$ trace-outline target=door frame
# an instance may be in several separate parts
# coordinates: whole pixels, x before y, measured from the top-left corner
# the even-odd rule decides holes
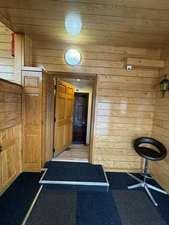
[[[90,134],[89,151],[88,161],[91,163],[94,163],[93,154],[94,156],[94,133],[95,123],[96,105],[97,85],[97,81],[98,77],[97,74],[91,74],[68,72],[57,72],[51,71],[53,72],[48,71],[48,74],[52,76],[54,80],[53,91],[55,94],[55,89],[56,79],[77,79],[86,80],[91,79],[93,80],[92,89],[92,96],[91,113],[90,130]],[[53,138],[54,136],[56,131],[54,129],[53,132]],[[53,119],[53,124],[54,122],[54,117]]]

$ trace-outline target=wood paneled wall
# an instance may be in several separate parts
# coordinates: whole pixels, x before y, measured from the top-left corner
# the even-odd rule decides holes
[[[106,75],[99,75],[98,79],[96,103],[95,133],[94,144],[94,149],[95,161],[103,164],[107,169],[126,170],[140,170],[141,165],[141,158],[137,155],[133,149],[132,142],[135,138],[142,136],[151,136],[153,118],[153,114],[155,99],[155,95],[153,91],[154,83],[156,79],[152,77],[147,77],[145,72],[142,77],[131,77],[130,75],[126,76]]]
[[[29,35],[25,34],[24,37],[24,64],[23,62],[24,66],[32,66],[32,40]]]
[[[22,150],[21,143],[21,100],[22,90],[21,86],[15,85],[17,84],[10,83],[4,80],[0,79],[0,192],[21,172],[22,165],[21,160],[22,162],[21,151]]]
[[[12,56],[12,43],[11,45],[12,37],[12,31],[5,26],[5,25],[0,22],[0,78],[11,81],[16,83],[21,84],[21,72],[22,66],[32,66],[32,41],[28,34],[15,34],[14,52],[15,56]]]
[[[104,74],[104,75],[108,74],[124,75],[128,74],[124,68],[126,61],[127,57],[136,57],[146,59],[159,59],[161,50],[159,49],[149,49],[137,48],[117,47],[97,45],[77,45],[79,46],[71,45],[69,46],[68,44],[62,45],[50,42],[37,41],[33,41],[33,54],[32,58],[33,62],[33,66],[42,65],[49,71],[70,72],[84,73],[93,74]],[[64,55],[65,51],[70,48],[74,48],[78,49],[81,53],[82,57],[82,62],[80,66],[72,67],[66,65],[64,59]],[[146,76],[153,77],[158,77],[158,71],[152,67],[146,70],[141,69],[137,69],[137,71],[129,72],[130,76],[144,76],[143,73],[145,70]]]
[[[151,60],[156,60],[160,59],[160,49],[149,49],[133,48],[102,46],[89,46],[85,45],[76,47],[81,51],[82,57],[82,65],[72,68],[66,65],[64,61],[64,50],[70,47],[66,45],[62,46],[44,42],[33,42],[33,65],[44,65],[48,71],[74,72],[78,73],[97,74],[97,83],[95,124],[94,129],[94,141],[92,149],[92,154],[91,158],[94,163],[102,163],[106,169],[115,171],[118,170],[123,171],[139,170],[142,165],[141,159],[134,151],[132,147],[132,140],[143,135],[151,135],[152,129],[153,117],[155,98],[154,85],[156,84],[159,74],[158,68],[153,67]],[[136,68],[131,71],[126,71],[126,57],[146,59],[146,67],[149,62],[148,68]],[[69,46],[73,48],[77,46]],[[142,60],[143,64],[144,66],[144,60]]]
[[[168,91],[163,98],[160,92],[160,80],[164,78],[164,74],[168,74],[169,72],[169,50],[168,52],[164,52],[164,56],[162,53],[162,57],[165,57],[166,63],[165,68],[160,71],[160,77],[157,82],[156,89],[156,101],[154,115],[154,120],[153,127],[152,136],[162,142],[166,147],[168,151],[168,155],[167,156],[164,160],[157,162],[152,162],[151,167],[151,171],[155,178],[169,191],[169,93]],[[169,75],[168,78],[169,80]]]
[[[14,64],[15,63],[15,59],[11,54],[11,36],[12,32],[4,25],[0,22],[0,78],[6,79],[11,81],[15,81],[16,80]]]

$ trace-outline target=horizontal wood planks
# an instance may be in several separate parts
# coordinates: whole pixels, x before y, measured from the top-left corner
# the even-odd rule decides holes
[[[151,134],[153,120],[154,102],[155,104],[154,83],[157,78],[136,78],[119,76],[119,80],[115,75],[99,75],[98,80],[96,102],[95,130],[94,141],[94,161],[98,163],[102,163],[107,170],[140,170],[142,166],[141,158],[137,155],[133,149],[132,141],[136,138],[142,136],[150,136]]]
[[[68,44],[60,45],[53,42],[37,41],[33,41],[33,65],[35,66],[39,65],[39,66],[43,65],[48,71],[73,72],[96,74],[110,74],[114,73],[118,76],[147,77],[158,77],[158,70],[153,69],[155,68],[146,69],[142,72],[142,68],[135,71],[128,72],[124,69],[126,66],[126,57],[138,57],[148,59],[159,59],[160,55],[160,49],[148,49],[120,47],[116,47],[97,45],[74,45],[73,47],[78,49],[81,53],[82,57],[82,61],[80,65],[75,67],[71,67],[67,65],[64,60],[64,54],[66,49],[70,48]]]
[[[161,51],[158,49],[146,49],[103,46],[94,46],[82,45],[78,47],[82,54],[82,65],[72,68],[66,65],[64,61],[64,52],[68,45],[55,45],[51,43],[41,42],[33,42],[33,65],[44,65],[48,71],[55,71],[79,73],[86,73],[91,76],[97,74],[97,87],[95,112],[94,135],[94,141],[91,156],[93,163],[102,163],[107,170],[120,171],[134,171],[139,170],[142,166],[141,158],[137,155],[133,149],[132,144],[133,139],[145,135],[151,135],[153,121],[153,117],[155,101],[155,88],[159,75],[158,68],[153,67],[149,68],[137,68],[129,72],[125,69],[126,63],[126,57],[132,57],[148,59],[151,64],[155,60],[160,60],[160,55]]]
[[[21,104],[22,90],[21,86],[15,85],[17,84],[10,83],[1,79],[0,80],[0,191],[2,191],[5,187],[9,185],[12,180],[21,172],[22,166],[22,161],[21,152],[22,148],[21,135]]]
[[[152,133],[153,137],[160,141],[166,146],[168,153],[167,157],[163,160],[158,162],[155,162],[151,163],[151,171],[154,176],[160,183],[164,187],[169,191],[169,180],[168,176],[169,172],[169,126],[169,103],[168,105],[169,99],[169,93],[167,92],[164,98],[162,96],[159,90],[159,86],[160,80],[164,78],[163,76],[164,74],[168,74],[169,68],[169,55],[166,60],[166,65],[164,69],[160,71],[161,76],[157,83],[158,84],[156,90],[156,100],[154,116],[153,131]]]
[[[15,59],[12,55],[12,47],[11,43],[12,39],[11,33],[12,35],[12,31],[10,30],[4,25],[0,22],[0,78],[7,79],[5,80],[15,81],[16,77],[15,76],[15,71],[14,67]]]
[[[158,59],[160,60],[155,59],[157,60],[150,59],[134,58],[127,58],[127,64],[132,65],[136,67],[151,67],[164,68],[165,65],[164,60],[162,60]]]
[[[21,2],[16,0],[10,1],[1,0],[0,5],[1,20],[13,28],[17,32],[26,33],[30,34],[33,38],[47,40],[51,40],[63,43],[65,42],[83,44],[105,44],[119,46],[146,47],[150,48],[155,47],[166,47],[169,43],[168,39],[169,29],[168,21],[169,17],[168,13],[169,5],[168,0],[161,0],[159,5],[158,0],[145,1],[127,0],[122,1],[120,0],[113,1],[109,0],[105,1],[98,0],[90,1],[68,1],[63,0],[53,1],[47,0],[42,2],[41,0],[34,0],[30,2]],[[78,37],[73,37],[66,32],[64,23],[66,17],[69,12],[75,12],[80,15],[82,22],[82,30]]]

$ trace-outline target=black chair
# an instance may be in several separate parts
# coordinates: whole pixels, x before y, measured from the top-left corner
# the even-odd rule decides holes
[[[133,144],[135,151],[142,157],[144,158],[145,162],[143,172],[143,180],[142,180],[131,174],[128,174],[132,177],[139,182],[140,183],[138,183],[134,185],[128,186],[128,189],[133,189],[143,187],[154,204],[155,206],[159,206],[158,205],[151,193],[149,189],[151,189],[159,192],[164,194],[168,194],[167,192],[155,186],[148,183],[147,184],[147,179],[151,178],[148,174],[148,160],[154,161],[158,161],[163,159],[166,157],[167,153],[167,151],[164,145],[158,141],[152,138],[148,137],[143,137],[136,139]]]

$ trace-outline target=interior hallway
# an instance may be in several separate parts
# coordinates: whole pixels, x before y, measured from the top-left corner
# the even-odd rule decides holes
[[[74,161],[83,162],[88,162],[89,154],[89,145],[76,144],[72,144],[70,148],[67,149],[58,155],[53,158],[52,160],[55,161],[69,161],[76,162]]]

